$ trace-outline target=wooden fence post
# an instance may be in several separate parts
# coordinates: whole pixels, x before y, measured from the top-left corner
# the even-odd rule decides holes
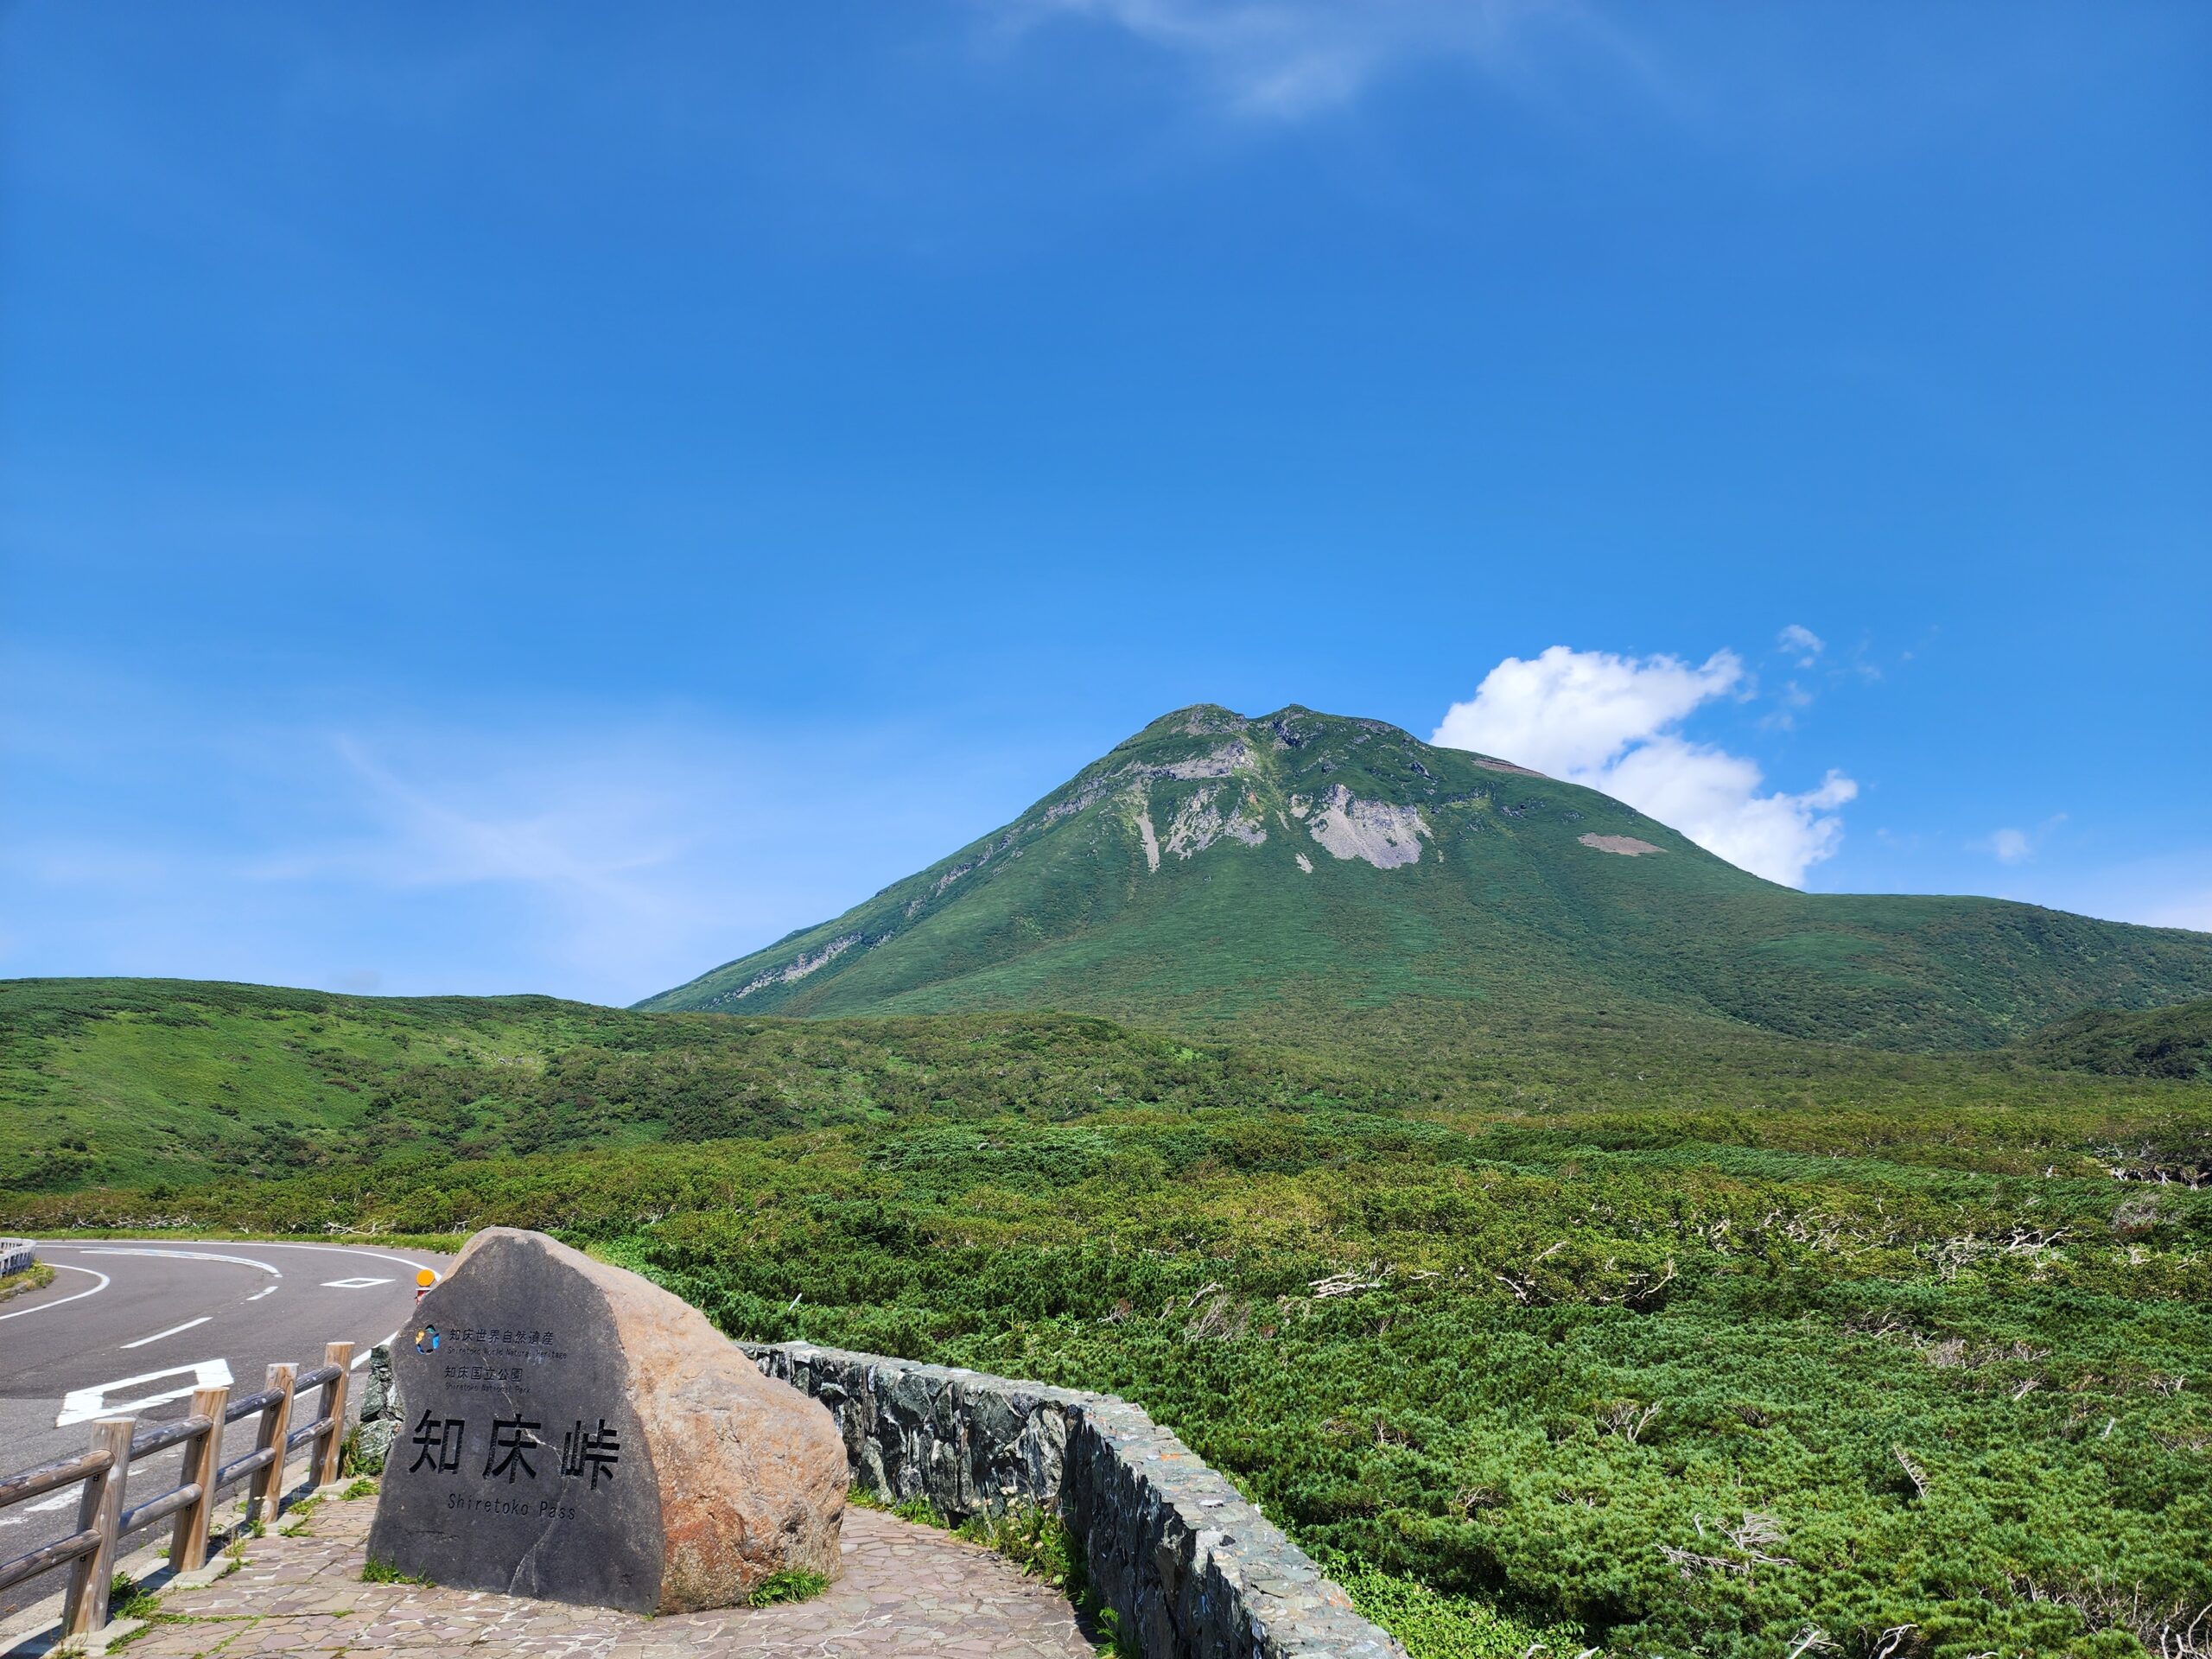
[[[99,1541],[95,1548],[73,1563],[65,1600],[63,1639],[82,1638],[106,1624],[118,1541],[117,1528],[123,1508],[136,1421],[131,1418],[100,1419],[92,1427],[92,1450],[109,1453],[112,1462],[103,1474],[86,1479],[79,1512],[78,1530],[96,1529]]]
[[[210,1521],[216,1499],[213,1486],[219,1469],[229,1388],[196,1389],[190,1401],[189,1415],[207,1417],[211,1426],[207,1433],[186,1449],[180,1478],[182,1484],[200,1485],[200,1497],[179,1513],[173,1529],[169,1557],[172,1572],[181,1573],[196,1570],[205,1563]]]
[[[334,1342],[325,1344],[324,1363],[337,1368],[337,1376],[323,1390],[321,1415],[328,1420],[328,1425],[317,1447],[315,1484],[319,1486],[334,1483],[340,1477],[340,1465],[344,1446],[347,1397],[354,1344],[350,1342]]]
[[[263,1410],[256,1449],[274,1449],[271,1460],[254,1474],[247,1516],[249,1524],[265,1524],[276,1517],[283,1493],[287,1439],[297,1366],[289,1363],[268,1366],[265,1388],[280,1390],[279,1397]]]

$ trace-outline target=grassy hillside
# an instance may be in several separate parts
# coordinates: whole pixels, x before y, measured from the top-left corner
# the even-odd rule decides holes
[[[1366,1022],[1380,1049],[1325,1051],[1160,1034],[1084,1015],[994,1014],[843,1020],[642,1014],[540,998],[368,998],[237,984],[143,980],[0,981],[0,1190],[61,1192],[88,1186],[177,1187],[396,1161],[467,1160],[529,1153],[762,1136],[802,1128],[1027,1113],[1049,1117],[1128,1102],[1173,1109],[1330,1107],[1392,1111],[1751,1114],[1770,1129],[1817,1116],[1829,1135],[1854,1125],[1893,1160],[1944,1163],[1949,1131],[1916,1130],[1912,1112],[1923,1107],[1975,1113],[1975,1158],[2033,1162],[2064,1123],[2084,1157],[2130,1142],[2171,1094],[2142,1080],[2044,1068],[2031,1046],[1984,1054],[1914,1056],[1802,1042],[1695,1016],[1492,1017],[1472,1045],[1433,1046],[1402,1010],[1375,1009]]]
[[[1128,1020],[1387,1051],[1410,1039],[1425,1051],[1484,1047],[1494,1026],[1578,1015],[1737,1022],[1788,1035],[1897,1049],[1995,1046],[2092,1004],[2134,1007],[2212,994],[2212,935],[2125,926],[1987,899],[1809,895],[1752,878],[1612,798],[1469,753],[1426,746],[1391,726],[1290,709],[1257,721],[1203,707],[1165,716],[1040,801],[1019,820],[833,919],[647,1001],[641,1007],[836,1015],[1046,1007],[1079,1009]]]
[[[839,1343],[1124,1391],[1175,1427],[1313,1549],[1543,1622],[1564,1618],[1614,1654],[1785,1655],[1811,1630],[1856,1659],[2159,1651],[2212,1598],[2212,1411],[2201,1373],[2212,1344],[2212,1198],[2171,1173],[2212,1165],[2212,1084],[2040,1068],[2018,1052],[1913,1056],[1789,1041],[1712,1021],[1593,1023],[1565,1049],[1549,1028],[1497,1027],[1475,1065],[1431,1071],[1160,1037],[1077,1016],[815,1021],[625,1014],[548,1002],[386,1002],[225,986],[42,983],[0,988],[11,1147],[42,1114],[75,1110],[119,1137],[122,1117],[83,1099],[162,1100],[177,1128],[226,1075],[250,1145],[289,1109],[313,1161],[249,1180],[172,1160],[168,1181],[0,1194],[0,1225],[461,1231],[497,1222],[554,1228],[658,1274],[737,1334]]]
[[[2033,1034],[2019,1045],[2023,1055],[2036,1064],[2115,1076],[2212,1080],[2212,997],[2167,1007],[2139,1011],[2091,1010]]]
[[[1135,1099],[1164,1104],[1402,1102],[1415,1098],[1402,1079],[1258,1048],[1191,1044],[1075,1015],[980,1015],[939,1020],[810,1021],[646,1015],[539,997],[379,999],[242,985],[171,981],[0,981],[0,1189],[58,1192],[95,1184],[187,1185],[396,1160],[469,1160],[505,1154],[770,1135],[797,1128],[896,1118],[1065,1109],[1070,1101]]]

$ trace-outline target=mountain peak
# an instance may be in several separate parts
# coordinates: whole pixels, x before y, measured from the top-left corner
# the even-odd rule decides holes
[[[1369,717],[1324,714],[1300,703],[1290,703],[1268,714],[1248,717],[1220,704],[1200,703],[1174,709],[1155,719],[1116,747],[1108,757],[1164,739],[1216,737],[1259,734],[1278,748],[1298,748],[1335,736],[1348,741],[1363,741],[1378,735],[1423,751],[1430,747],[1402,728]]]
[[[830,1014],[1053,1007],[1181,1025],[1281,1020],[1293,1037],[1315,1022],[1361,1025],[1362,1010],[1429,1006],[1449,1027],[1478,1017],[1560,1018],[1564,1010],[1660,1007],[1808,1035],[1903,1047],[1997,1042],[2096,1000],[2156,1001],[2212,993],[2212,941],[1983,900],[1808,895],[1760,880],[1616,799],[1499,759],[1429,745],[1389,722],[1291,705],[1257,717],[1202,702],[1164,714],[999,828],[843,913],[646,1001],[643,1007]]]

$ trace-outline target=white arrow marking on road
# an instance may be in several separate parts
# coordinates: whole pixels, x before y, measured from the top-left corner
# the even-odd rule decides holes
[[[17,1516],[11,1517],[0,1517],[0,1527],[21,1526],[28,1522],[22,1517],[29,1514],[55,1510],[80,1501],[80,1494],[75,1491],[65,1492],[55,1497],[22,1505]]]
[[[64,1270],[88,1274],[100,1281],[89,1289],[48,1302],[8,1313],[0,1313],[0,1320],[10,1319],[42,1313],[78,1300],[98,1294],[107,1287],[111,1281],[109,1276],[96,1270],[80,1268],[60,1262],[48,1264]]]
[[[0,1526],[18,1526],[27,1523],[20,1516],[35,1513],[55,1510],[80,1501],[80,1493],[73,1491],[65,1492],[55,1497],[22,1505],[19,1516],[16,1517],[0,1518]]]
[[[391,1278],[359,1276],[324,1282],[321,1287],[353,1289],[365,1288],[392,1282]]]
[[[54,1427],[61,1427],[105,1416],[118,1415],[187,1396],[197,1389],[230,1387],[234,1380],[226,1361],[218,1357],[70,1391],[65,1397]],[[187,1385],[128,1401],[108,1402],[105,1397],[110,1390],[118,1391],[189,1373],[194,1380]]]
[[[196,1327],[208,1322],[212,1316],[201,1316],[165,1330],[121,1345],[124,1351],[135,1349]]]

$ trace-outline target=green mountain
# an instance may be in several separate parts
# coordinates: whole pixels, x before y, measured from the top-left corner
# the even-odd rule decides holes
[[[639,1004],[639,1008],[822,1015],[1052,1007],[1176,1026],[1262,1031],[1280,1039],[1464,1045],[1502,1027],[1570,1028],[1584,1020],[1732,1022],[1798,1037],[1898,1049],[1996,1046],[2091,1005],[2141,1008],[2212,993],[2212,935],[2136,927],[1984,898],[1807,894],[1749,875],[1612,798],[1493,758],[1429,746],[1387,723],[1290,708],[1256,719],[1204,705],[1164,715],[1002,827],[844,913]]]

